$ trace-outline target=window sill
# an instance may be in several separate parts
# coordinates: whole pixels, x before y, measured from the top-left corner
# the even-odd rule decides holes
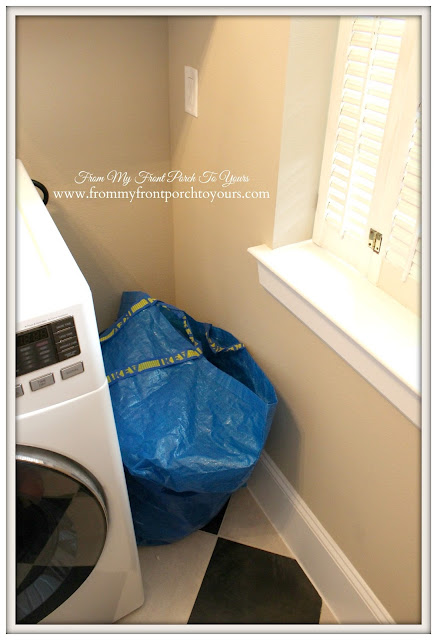
[[[371,284],[352,268],[326,250],[316,245],[311,240],[271,250],[265,245],[249,248],[249,253],[257,259],[260,283],[298,318],[335,351],[419,428],[421,411],[420,372],[420,318],[379,289]]]

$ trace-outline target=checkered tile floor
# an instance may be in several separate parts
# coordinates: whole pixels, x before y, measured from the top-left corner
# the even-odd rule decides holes
[[[289,550],[256,503],[246,487],[235,493],[220,514],[205,527],[182,540],[169,545],[138,548],[145,592],[145,604],[121,620],[117,624],[321,624],[337,623],[335,619]]]

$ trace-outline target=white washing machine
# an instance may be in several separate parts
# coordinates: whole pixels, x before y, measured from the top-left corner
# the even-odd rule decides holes
[[[17,503],[16,522],[16,624],[77,624],[112,623],[143,604],[143,590],[137,551],[122,464],[108,387],[103,365],[91,291],[21,162],[17,160],[17,231],[16,438]]]

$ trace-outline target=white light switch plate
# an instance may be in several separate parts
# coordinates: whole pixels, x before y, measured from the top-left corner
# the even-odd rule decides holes
[[[198,70],[188,66],[184,66],[185,80],[185,111],[193,116],[198,117]]]

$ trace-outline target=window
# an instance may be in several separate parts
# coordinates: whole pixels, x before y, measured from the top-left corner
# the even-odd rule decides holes
[[[335,33],[319,24],[317,34],[310,24],[305,32],[305,49],[297,46],[303,35],[296,23],[291,30],[289,62],[291,81],[285,107],[278,190],[273,248],[263,244],[248,249],[258,262],[259,283],[419,428],[421,423],[421,321],[419,313],[421,245],[421,54],[429,45],[428,12],[420,9],[415,16],[340,17]],[[314,150],[325,129],[317,115],[325,117],[328,110],[321,171],[314,171]],[[305,146],[301,132],[315,116],[319,134]],[[371,228],[383,236],[378,254],[368,246]],[[321,108],[309,113],[301,106],[318,98]],[[295,66],[305,69],[305,82],[295,83]],[[332,82],[325,90],[320,78],[320,67]],[[289,153],[290,140],[299,142],[298,153]],[[429,86],[425,75],[423,82],[425,97]],[[428,123],[430,114],[424,109],[423,120]],[[324,58],[308,55],[314,49]],[[287,189],[287,179],[291,179],[292,189]],[[426,151],[428,142],[425,137],[423,143]],[[423,227],[428,231],[428,218]]]
[[[417,313],[419,307],[420,257],[421,154],[420,57],[420,18],[416,17],[375,17],[341,18],[330,102],[313,241],[355,267],[373,283]]]

